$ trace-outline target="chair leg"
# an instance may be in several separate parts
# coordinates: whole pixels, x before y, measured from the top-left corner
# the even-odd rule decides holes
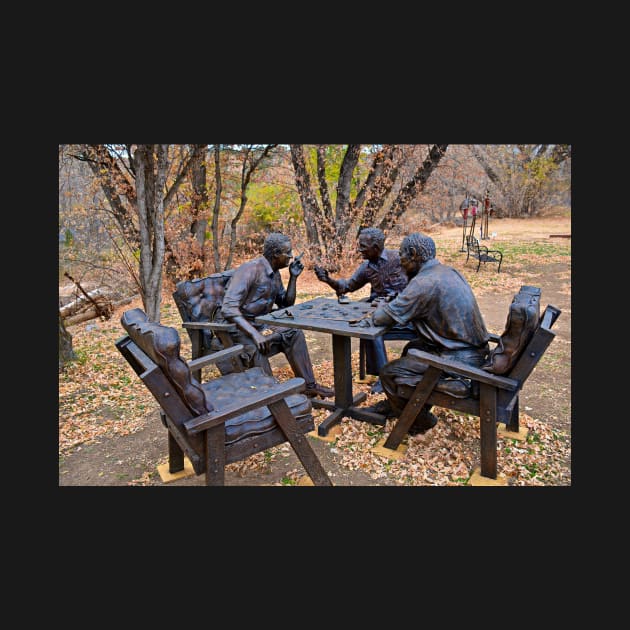
[[[313,482],[315,486],[331,486],[333,485],[307,439],[298,427],[297,423],[285,400],[282,399],[276,402],[269,403],[268,407]]]
[[[517,396],[513,408],[508,421],[506,423],[506,430],[518,433],[519,431],[519,400]]]
[[[168,428],[168,425],[166,419],[166,415],[163,410],[160,410],[160,418],[162,425],[166,428]]]
[[[365,344],[363,339],[359,339],[359,377],[360,381],[365,380],[366,374],[366,357]]]
[[[205,431],[205,458],[206,462],[205,479],[207,486],[223,486],[225,482],[225,465],[226,460],[225,453],[225,426],[222,424]]]
[[[481,463],[481,475],[493,479],[497,479],[497,389],[484,383],[480,383],[480,421]]]
[[[398,420],[384,444],[384,448],[396,449],[399,445],[425,404],[438,381],[443,371],[430,365],[416,387],[413,394],[406,405]]]
[[[172,474],[184,470],[184,455],[183,451],[169,430],[168,433],[168,462],[169,466],[168,471]]]

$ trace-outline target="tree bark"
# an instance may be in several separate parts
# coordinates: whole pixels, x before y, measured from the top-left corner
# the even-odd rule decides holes
[[[62,370],[68,362],[76,359],[76,355],[73,349],[72,340],[72,335],[67,331],[63,320],[60,313],[59,316],[59,351],[58,364],[59,370]]]
[[[304,217],[304,221],[309,250],[312,259],[316,260],[320,258],[322,253],[320,238],[317,225],[321,225],[322,233],[322,240],[326,242],[332,239],[334,232],[334,226],[324,218],[311,187],[310,177],[306,168],[302,144],[291,144],[290,148],[292,163],[294,169],[296,185],[301,201]]]
[[[208,196],[206,184],[205,145],[194,145],[190,173],[191,173],[192,197],[192,213],[191,234],[196,240],[202,250],[202,263],[203,261],[203,249],[208,220],[206,215],[208,204]]]
[[[381,151],[376,154],[373,160],[372,166],[364,184],[356,198],[355,205],[361,219],[360,223],[357,227],[357,232],[363,227],[369,227],[373,226],[377,213],[381,209],[397,178],[400,164],[404,156],[402,150],[399,145],[384,145]]]
[[[357,144],[355,145],[348,145],[341,166],[337,187],[337,195],[335,211],[335,231],[336,235],[333,243],[335,256],[340,257],[349,229],[355,218],[353,207],[350,201],[352,177],[358,161],[361,145]]]
[[[89,302],[90,298],[95,299],[99,297],[106,298],[106,296],[101,289],[98,288],[87,293],[87,297],[83,295],[63,306],[58,309],[62,318],[67,318],[86,306]]]
[[[146,313],[149,319],[156,322],[160,322],[160,312],[162,277],[162,268],[165,250],[164,231],[164,194],[167,165],[167,145],[138,145],[134,154],[134,161],[136,168],[136,189],[141,241],[140,254],[140,275],[143,292],[142,298]]]
[[[318,145],[316,150],[317,152],[317,176],[320,195],[322,203],[323,214],[331,224],[333,221],[333,212],[329,194],[328,185],[326,178],[326,170],[325,159],[326,145]]]
[[[215,143],[214,148],[215,174],[215,200],[212,215],[211,229],[213,238],[212,242],[214,266],[214,271],[217,272],[221,271],[220,255],[219,248],[220,239],[219,228],[219,216],[221,204],[222,181],[220,161],[220,145]]]
[[[404,185],[389,210],[379,224],[379,227],[386,235],[406,210],[410,204],[424,188],[432,172],[436,169],[449,144],[436,145],[432,146],[427,157],[409,182]]]
[[[105,320],[109,319],[116,308],[123,305],[131,303],[133,298],[129,297],[113,302],[108,302],[104,304],[104,308],[98,309],[95,307],[91,307],[85,311],[63,319],[64,326],[70,326],[99,317],[102,317],[104,312],[106,313]]]

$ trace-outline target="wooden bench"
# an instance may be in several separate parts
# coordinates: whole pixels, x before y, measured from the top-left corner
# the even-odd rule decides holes
[[[477,238],[473,235],[467,235],[466,238],[467,256],[466,261],[467,263],[470,256],[478,260],[477,271],[478,273],[481,263],[493,262],[498,263],[497,272],[500,272],[503,255],[501,251],[497,250],[491,250],[486,246],[480,244]]]
[[[397,383],[397,393],[408,401],[385,442],[383,447],[396,450],[425,405],[436,406],[480,417],[480,460],[481,476],[497,479],[497,424],[503,423],[507,432],[519,434],[519,395],[527,379],[556,335],[551,329],[561,312],[557,307],[548,304],[541,318],[539,314],[540,288],[523,285],[512,301],[504,333],[500,336],[490,334],[490,341],[496,345],[489,354],[487,363],[478,368],[416,349],[410,349],[407,355],[428,366],[426,371],[415,387],[402,378]],[[462,383],[467,383],[468,394],[453,390],[452,376],[458,377]]]

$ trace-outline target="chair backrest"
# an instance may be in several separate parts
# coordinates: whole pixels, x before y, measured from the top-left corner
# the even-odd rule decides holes
[[[142,380],[174,425],[174,437],[190,460],[197,474],[202,473],[204,457],[204,443],[201,435],[189,435],[183,425],[188,420],[213,410],[212,406],[207,400],[199,382],[194,378],[187,363],[180,356],[180,338],[176,329],[149,321],[143,310],[136,308],[124,312],[121,318],[121,323],[128,335],[116,342],[117,348]]]
[[[215,322],[219,314],[227,286],[235,269],[229,269],[219,273],[215,273],[197,280],[183,280],[177,284],[173,293],[173,298],[183,322]],[[202,330],[200,334],[199,342],[201,346],[199,350],[201,354],[210,349],[215,332],[211,330]],[[196,333],[187,328],[186,331],[194,347],[195,341],[193,337]],[[239,370],[238,363],[232,361],[232,369]],[[195,352],[192,358],[197,358]]]
[[[212,274],[204,278],[187,281],[180,281],[172,295],[183,322],[214,322],[217,314],[221,307],[226,288],[235,270],[231,269],[223,272]]]
[[[124,312],[121,318],[121,323],[131,339],[163,373],[166,378],[179,395],[182,401],[192,414],[199,415],[213,410],[212,406],[207,400],[199,382],[194,378],[188,365],[180,355],[181,342],[178,331],[174,328],[150,321],[143,309],[135,308]],[[145,370],[149,366],[144,365]]]
[[[478,250],[479,248],[479,242],[477,238],[472,234],[468,234],[465,238],[466,242],[466,245],[468,249]]]
[[[514,297],[510,307],[505,328],[496,347],[490,353],[487,361],[481,368],[498,375],[507,375],[513,368],[535,332],[540,321],[540,301],[541,291],[538,287],[523,285]]]
[[[556,335],[551,328],[561,313],[561,310],[552,305],[547,305],[543,314],[540,319],[539,323],[529,341],[523,348],[510,371],[506,376],[524,383]]]

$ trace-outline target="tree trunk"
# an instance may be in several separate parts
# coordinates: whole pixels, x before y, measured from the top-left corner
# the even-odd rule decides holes
[[[351,145],[349,144],[343,159],[337,185],[337,196],[335,210],[335,223],[336,233],[333,245],[333,251],[337,259],[340,259],[347,236],[349,230],[355,219],[354,209],[350,200],[352,177],[357,164],[361,148],[361,144]]]
[[[131,303],[133,297],[129,297],[113,302],[107,302],[99,305],[98,309],[93,306],[80,313],[65,317],[63,320],[65,326],[70,326],[99,317],[104,317],[107,321],[119,306]]]
[[[187,155],[183,152],[180,167],[170,174],[175,178],[169,190],[165,189],[169,164],[168,145],[126,145],[78,145],[80,152],[75,158],[88,163],[107,198],[111,207],[111,212],[120,226],[128,245],[134,253],[140,248],[139,278],[132,269],[130,275],[139,286],[145,310],[150,318],[159,321],[163,267],[166,250],[173,253],[166,240],[164,229],[164,209],[172,200],[195,160],[196,155],[194,149]],[[117,155],[117,151],[111,149],[115,147],[124,147],[127,158]],[[137,213],[139,229],[134,226]],[[171,266],[171,278],[175,275]],[[200,151],[201,145],[196,145]]]
[[[378,227],[386,234],[398,221],[407,209],[410,204],[424,188],[431,174],[437,167],[449,144],[443,144],[441,145],[433,145],[429,151],[429,155],[425,160],[409,182],[404,185],[399,192],[390,209],[382,220]]]
[[[304,220],[310,256],[315,260],[319,259],[322,253],[319,233],[317,228],[318,222],[323,231],[322,238],[324,243],[332,241],[334,226],[327,224],[318,205],[317,200],[311,188],[310,178],[306,167],[302,145],[291,144],[290,148],[292,163],[294,169],[296,185],[299,194],[304,215]]]
[[[59,355],[58,360],[59,370],[62,370],[68,362],[76,359],[76,355],[73,350],[72,341],[72,337],[65,327],[61,314],[59,314]]]
[[[215,174],[215,200],[212,215],[211,232],[212,230],[212,242],[214,266],[214,272],[221,272],[221,267],[219,246],[220,242],[219,225],[219,216],[221,205],[222,179],[220,160],[220,145],[216,144],[214,148]]]
[[[193,219],[191,225],[191,234],[200,246],[201,269],[203,273],[206,267],[205,258],[205,249],[206,233],[208,222],[207,212],[208,208],[208,196],[206,180],[207,169],[206,168],[206,145],[194,145],[190,174],[191,183],[193,191],[192,200],[192,209]],[[189,274],[189,280],[193,279],[194,273]]]
[[[164,228],[164,195],[167,165],[167,145],[138,145],[134,155],[134,161],[136,168],[136,189],[141,241],[140,254],[140,277],[143,293],[143,304],[148,318],[155,322],[160,322],[160,313],[162,278],[162,269],[165,251]]]
[[[374,158],[369,174],[355,201],[355,206],[361,217],[360,223],[357,227],[359,231],[362,227],[373,227],[377,213],[382,207],[398,176],[399,168],[404,156],[402,149],[397,145],[384,145]]]
[[[100,288],[94,290],[87,293],[87,296],[83,295],[63,306],[59,309],[61,317],[65,319],[80,310],[87,307],[90,299],[107,298],[107,297]]]
[[[386,145],[375,155],[371,169],[353,202],[351,198],[351,184],[358,162],[361,145],[348,145],[341,166],[336,188],[337,194],[334,222],[325,215],[328,208],[328,185],[325,178],[324,151],[317,150],[317,177],[324,210],[320,208],[316,194],[312,188],[302,145],[290,145],[296,185],[302,206],[310,254],[313,259],[318,259],[333,272],[339,268],[349,232],[354,226],[358,228],[375,226],[377,212],[382,208],[400,173],[400,167],[404,160],[404,153],[400,145]],[[448,145],[431,145],[428,156],[412,178],[401,189],[398,195],[378,226],[386,233],[395,225],[411,203],[424,188],[428,179],[439,163]]]

